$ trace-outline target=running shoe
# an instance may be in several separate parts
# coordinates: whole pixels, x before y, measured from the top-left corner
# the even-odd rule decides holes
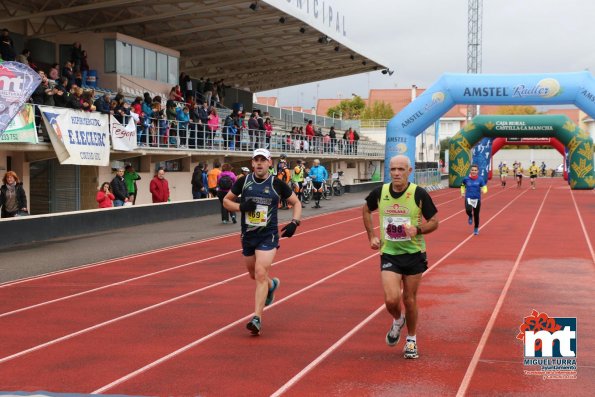
[[[479,229],[478,228],[474,228],[474,235],[478,235],[479,233]]]
[[[231,218],[234,225],[235,223],[236,225],[237,221],[235,214],[234,216],[233,214]]]
[[[399,325],[398,324],[397,320],[392,319],[394,320],[393,321],[392,325],[386,336],[386,342],[388,346],[394,346],[399,342],[400,338],[400,334],[402,329],[405,324],[405,318],[403,318],[403,324]]]
[[[419,357],[418,354],[417,345],[415,341],[411,340],[407,340],[405,345],[404,348],[404,358],[409,359],[416,359]]]
[[[265,302],[265,306],[268,306],[272,304],[274,300],[274,294],[276,290],[279,286],[281,281],[277,278],[273,278],[272,281],[272,286],[268,291],[267,297]]]
[[[251,320],[246,326],[246,328],[250,331],[252,335],[258,335],[260,334],[261,326],[260,318],[258,316],[254,316]]]
[[[473,222],[473,220],[471,216],[470,215],[468,219],[468,223],[470,226]]]

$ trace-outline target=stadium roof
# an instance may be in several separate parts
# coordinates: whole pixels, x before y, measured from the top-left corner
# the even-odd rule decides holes
[[[214,79],[225,79],[226,84],[258,91],[349,75],[384,68],[387,64],[367,57],[362,50],[355,50],[356,45],[345,32],[345,17],[339,14],[340,9],[332,10],[334,17],[329,19],[329,9],[313,10],[314,2],[306,8],[306,1],[268,0],[202,0],[198,1],[162,0],[30,0],[26,1],[0,0],[6,12],[0,19],[2,23],[23,21],[29,38],[42,38],[50,40],[55,33],[104,32],[117,32],[181,51],[180,69],[195,77],[205,76]]]

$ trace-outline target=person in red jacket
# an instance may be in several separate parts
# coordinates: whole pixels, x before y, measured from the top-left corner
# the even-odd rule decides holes
[[[110,190],[110,182],[104,182],[98,191],[96,196],[96,200],[99,204],[99,208],[109,208],[113,206],[113,201],[115,197]]]
[[[151,180],[150,185],[150,191],[152,195],[152,202],[155,203],[168,202],[170,194],[169,189],[168,182],[165,178],[165,172],[163,168],[159,168],[155,177]]]

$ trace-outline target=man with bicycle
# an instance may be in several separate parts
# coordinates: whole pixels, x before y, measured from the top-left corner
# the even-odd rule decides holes
[[[321,165],[319,159],[315,159],[313,162],[313,166],[310,170],[309,176],[311,177],[314,190],[313,196],[315,201],[315,205],[311,208],[321,208],[320,201],[324,187],[324,184],[328,178],[328,173],[325,167]]]

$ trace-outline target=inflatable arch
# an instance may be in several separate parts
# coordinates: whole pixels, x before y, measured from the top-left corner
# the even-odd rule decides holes
[[[577,127],[568,117],[563,115],[517,116],[504,115],[500,116],[477,116],[452,138],[450,142],[449,155],[450,166],[449,175],[449,187],[460,187],[463,179],[468,173],[472,162],[471,149],[475,144],[485,137],[490,138],[512,138],[525,137],[529,138],[548,137],[555,138],[567,147],[570,166],[568,176],[571,189],[593,189],[595,185],[595,179],[593,171],[593,143],[591,137],[585,132]],[[487,156],[492,154],[487,152]]]
[[[564,165],[563,176],[564,180],[568,179],[566,164],[566,155],[565,146],[558,139],[551,137],[540,137],[535,139],[529,138],[508,138],[500,137],[493,140],[491,152],[491,166],[488,172],[488,179],[492,179],[493,161],[493,157],[500,149],[506,145],[551,146],[560,153],[563,159],[563,167]]]
[[[586,71],[573,73],[512,75],[468,74],[445,74],[421,95],[390,120],[387,126],[384,178],[387,183],[390,179],[389,161],[394,155],[403,154],[408,156],[414,166],[416,149],[416,136],[425,130],[456,104],[523,105],[548,105],[573,104],[595,119],[595,79]],[[585,182],[593,179],[593,169],[585,177]],[[594,152],[591,144],[587,151]],[[410,182],[414,177],[413,172],[410,176]]]

